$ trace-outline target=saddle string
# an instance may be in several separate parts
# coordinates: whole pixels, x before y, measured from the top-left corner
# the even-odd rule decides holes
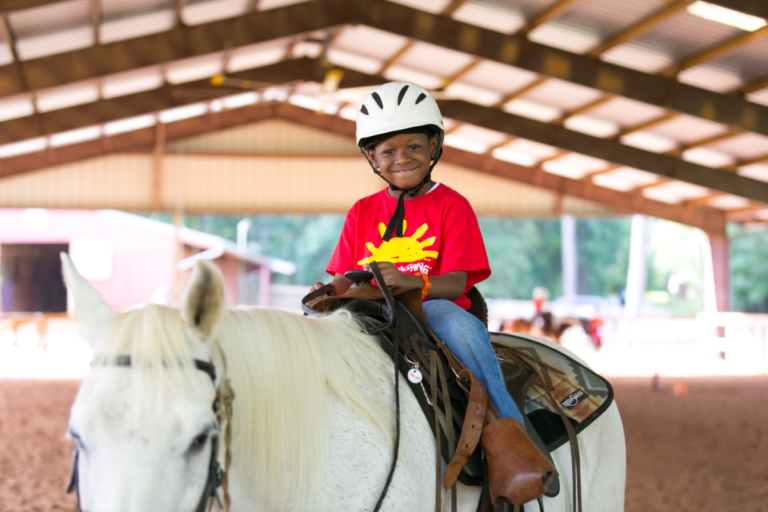
[[[436,449],[436,512],[441,511],[441,499],[443,483],[442,472],[442,454],[441,443],[442,437],[440,431],[441,423],[446,435],[449,461],[453,460],[455,448],[454,441],[454,433],[453,426],[451,422],[452,414],[452,409],[446,376],[443,366],[439,362],[439,357],[436,351],[431,351],[429,355],[430,359],[430,386],[432,390],[432,400],[434,405],[435,417],[436,440],[437,444]],[[437,379],[439,375],[444,401],[445,423],[442,423],[437,405],[438,389]],[[452,512],[457,512],[457,488],[454,484],[451,488],[451,508]]]
[[[570,442],[571,460],[573,479],[573,501],[576,512],[583,512],[582,497],[581,472],[580,453],[577,436],[575,431],[569,420],[558,403],[552,395],[549,388],[546,384],[541,367],[548,371],[554,369],[548,365],[538,361],[528,355],[521,352],[516,352],[516,355],[528,361],[530,367],[537,376],[541,383],[546,395],[547,399],[558,413],[562,420]],[[560,371],[555,372],[562,375]]]

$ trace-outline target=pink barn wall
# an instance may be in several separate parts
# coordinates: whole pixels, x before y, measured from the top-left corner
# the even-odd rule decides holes
[[[28,232],[23,229],[23,209],[0,210],[0,244],[68,243],[74,238],[83,237],[109,239],[112,245],[113,261],[112,278],[91,283],[113,309],[121,311],[138,303],[148,301],[153,292],[163,285],[172,285],[175,262],[175,245],[174,228],[152,220],[112,211],[64,210],[49,210],[47,229],[40,232]]]

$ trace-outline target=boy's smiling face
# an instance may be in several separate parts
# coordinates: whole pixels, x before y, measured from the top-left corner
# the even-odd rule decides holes
[[[420,183],[428,173],[433,154],[437,151],[438,136],[429,137],[425,134],[419,133],[412,134],[399,134],[385,140],[366,150],[367,155],[373,165],[389,182],[402,189],[406,190],[414,187]]]

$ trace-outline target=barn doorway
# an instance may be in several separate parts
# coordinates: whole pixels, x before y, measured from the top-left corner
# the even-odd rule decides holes
[[[62,277],[60,252],[68,252],[68,244],[1,244],[0,249],[0,275],[1,311],[6,312],[65,312],[67,308],[67,293]]]

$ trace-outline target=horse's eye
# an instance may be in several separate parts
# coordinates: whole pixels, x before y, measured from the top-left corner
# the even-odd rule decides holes
[[[199,449],[203,447],[207,441],[208,435],[209,434],[205,433],[197,436],[193,439],[190,448],[193,449]]]

